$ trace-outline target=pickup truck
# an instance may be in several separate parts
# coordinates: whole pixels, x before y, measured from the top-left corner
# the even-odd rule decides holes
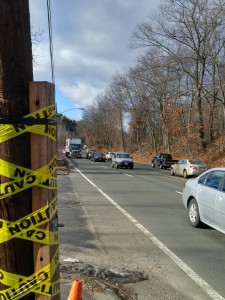
[[[170,168],[171,166],[172,165],[179,161],[173,159],[171,154],[163,153],[157,153],[156,156],[153,157],[151,163],[153,168],[156,167],[160,167],[162,169],[166,168]]]

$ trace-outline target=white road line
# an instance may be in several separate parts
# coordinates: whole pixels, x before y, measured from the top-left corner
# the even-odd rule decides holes
[[[76,168],[76,169],[80,174],[82,176],[94,187],[112,204],[120,211],[142,232],[156,245],[169,257],[171,258],[173,262],[191,278],[197,285],[213,299],[216,300],[225,300],[222,296],[218,293],[206,282],[177,256],[168,248],[161,242],[150,232],[144,227],[135,219],[121,207],[110,197],[105,193],[96,185],[83,174],[80,170]]]
[[[135,176],[125,173],[123,174],[130,177],[134,177]]]

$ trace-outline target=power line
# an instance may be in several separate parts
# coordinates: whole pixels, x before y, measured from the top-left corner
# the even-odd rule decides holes
[[[49,36],[50,52],[51,66],[52,82],[55,83],[54,66],[53,48],[52,34],[52,30],[51,15],[51,5],[50,0],[47,0],[47,5],[48,21]]]

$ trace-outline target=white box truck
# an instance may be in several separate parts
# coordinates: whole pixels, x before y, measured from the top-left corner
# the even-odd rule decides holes
[[[77,137],[76,138],[66,139],[66,144],[65,148],[66,156],[69,157],[82,158],[81,150],[82,140],[81,138]]]

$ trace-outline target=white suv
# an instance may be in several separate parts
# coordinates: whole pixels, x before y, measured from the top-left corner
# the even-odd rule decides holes
[[[115,152],[108,152],[106,155],[106,159],[109,160],[111,160],[114,155]]]
[[[126,168],[130,168],[133,169],[133,165],[134,165],[132,158],[133,157],[130,157],[129,153],[125,152],[115,152],[113,157],[112,158],[111,167],[114,167],[114,165],[117,169],[122,167]]]

